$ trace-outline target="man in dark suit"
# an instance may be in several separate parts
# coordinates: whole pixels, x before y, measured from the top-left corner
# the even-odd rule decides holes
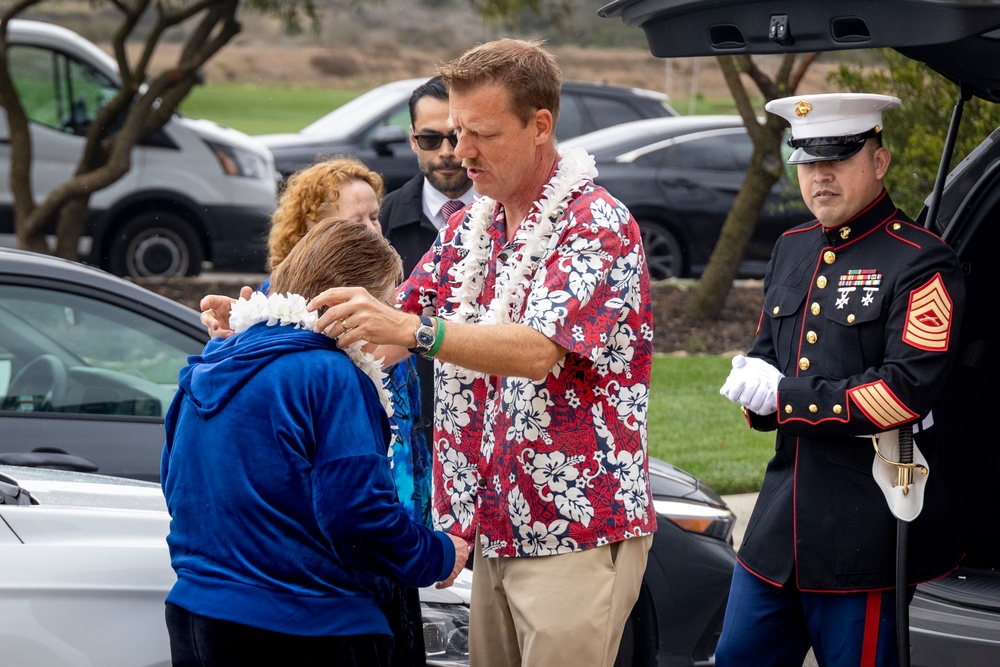
[[[409,100],[409,109],[411,121],[410,144],[417,157],[421,172],[401,187],[387,195],[382,204],[380,219],[383,232],[403,259],[405,274],[409,274],[420,259],[432,245],[440,229],[451,215],[474,201],[472,183],[453,150],[457,141],[448,124],[449,110],[448,91],[439,75],[414,89]],[[432,447],[433,399],[433,361],[417,355],[416,364],[420,380],[422,421],[428,445]]]
[[[403,259],[405,273],[409,274],[417,262],[431,246],[439,230],[451,214],[472,202],[474,195],[467,173],[454,153],[456,139],[448,126],[449,109],[448,91],[439,75],[414,89],[409,101],[411,123],[410,144],[417,157],[421,173],[387,196],[383,202],[380,216],[383,232]]]

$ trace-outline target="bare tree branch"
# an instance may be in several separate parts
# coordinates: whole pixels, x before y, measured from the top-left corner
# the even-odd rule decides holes
[[[795,69],[788,78],[788,90],[790,94],[796,90],[805,76],[808,69],[819,56],[818,51],[809,53],[801,54],[801,57],[797,60]]]
[[[740,74],[746,71],[750,64],[750,59],[746,56],[721,56],[717,58],[726,83],[736,104],[737,110],[743,121],[752,139],[756,142],[758,138],[759,126],[757,119],[757,114],[747,92],[740,79]]]

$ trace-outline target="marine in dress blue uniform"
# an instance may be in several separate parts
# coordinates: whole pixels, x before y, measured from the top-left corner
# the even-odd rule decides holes
[[[764,305],[754,344],[747,357],[738,356],[721,393],[742,405],[751,428],[777,431],[776,449],[741,546],[716,665],[799,665],[811,645],[821,665],[896,665],[894,595],[896,519],[872,474],[874,453],[871,436],[912,423],[916,442],[928,463],[922,514],[910,525],[910,584],[944,575],[956,566],[961,554],[952,523],[946,485],[947,447],[935,441],[932,411],[953,360],[964,296],[964,281],[957,258],[948,246],[897,209],[880,183],[891,157],[881,143],[881,111],[899,106],[899,99],[882,95],[838,94],[786,98],[768,103],[767,110],[789,119],[792,129],[790,164],[798,164],[802,193],[817,219],[789,230],[777,241],[764,282]]]

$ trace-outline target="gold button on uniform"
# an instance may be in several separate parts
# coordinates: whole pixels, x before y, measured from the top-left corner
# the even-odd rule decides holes
[[[808,408],[810,412],[814,414],[818,412],[818,408],[815,404],[811,404]]]
[[[810,366],[810,362],[808,358],[803,357],[799,360],[798,365],[799,369],[803,371],[808,370]]]
[[[818,339],[818,335],[813,331],[809,331],[806,335],[806,340],[811,344],[815,344]]]
[[[826,251],[823,256],[823,261],[827,264],[833,264],[836,260],[836,254],[832,251]]]
[[[817,284],[818,288],[823,289],[826,287],[827,283],[827,278],[824,276],[819,276],[817,279]]]
[[[855,320],[856,319],[854,314],[849,314],[846,319],[848,323],[853,323]]]
[[[838,415],[842,413],[843,409],[841,405],[838,404],[833,406],[832,410],[835,414],[839,414]]]
[[[785,404],[787,405],[783,408],[786,414],[791,414],[793,411],[793,406],[789,404]]]
[[[779,306],[775,306],[772,311],[774,315],[778,315],[780,311],[780,307]]]
[[[901,227],[901,224],[897,222],[893,224],[893,230],[894,230],[898,231]]]
[[[819,304],[814,302],[815,303],[811,304],[810,310],[812,314],[812,315],[817,316],[821,313],[821,308]]]

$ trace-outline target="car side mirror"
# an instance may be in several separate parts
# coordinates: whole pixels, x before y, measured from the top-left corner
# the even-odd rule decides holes
[[[409,139],[407,131],[400,127],[395,125],[386,125],[379,128],[374,134],[372,140],[372,146],[376,153],[381,156],[389,156],[393,155],[392,144],[408,143]]]

